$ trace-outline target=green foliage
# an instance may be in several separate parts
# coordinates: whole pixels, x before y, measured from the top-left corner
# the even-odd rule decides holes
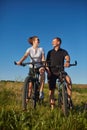
[[[21,106],[21,95],[23,83],[13,82],[4,82],[4,81],[0,83],[0,130],[87,130],[87,109],[85,109],[85,104],[87,100],[86,92],[84,90],[85,88],[79,92],[78,90],[77,92],[77,87],[78,86],[74,85],[73,97],[74,105],[74,109],[69,113],[68,117],[65,117],[63,114],[62,110],[60,109],[56,106],[54,110],[51,110],[49,104],[48,90],[47,85],[46,85],[44,89],[45,93],[45,97],[44,102],[41,106],[39,104],[35,110],[30,108],[29,107],[27,111],[22,111]],[[79,86],[78,89],[79,91]],[[81,87],[80,89],[82,89]],[[78,104],[77,102],[78,100]],[[84,100],[81,100],[82,99]]]
[[[87,88],[73,88],[73,91],[77,92],[82,94],[82,93],[86,92],[87,94]]]
[[[2,110],[0,112],[0,129],[3,130],[44,130],[42,129],[47,130],[47,129],[54,130],[87,130],[87,112],[85,111],[82,113],[78,112],[70,113],[68,117],[64,117],[64,116],[61,111],[60,111],[56,109],[54,111],[50,111],[49,108],[45,114],[44,111],[39,111],[39,109],[35,110],[28,111],[24,112],[11,110],[8,111],[2,108]]]

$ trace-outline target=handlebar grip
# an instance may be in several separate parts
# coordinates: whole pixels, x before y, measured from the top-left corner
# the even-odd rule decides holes
[[[14,61],[14,64],[17,65],[16,61]]]
[[[77,62],[76,60],[74,64],[70,64],[70,66],[77,66]]]
[[[22,63],[19,65],[24,66],[27,64]],[[17,63],[18,62],[14,61],[14,64],[17,65]]]
[[[75,65],[77,65],[77,61],[75,61]]]

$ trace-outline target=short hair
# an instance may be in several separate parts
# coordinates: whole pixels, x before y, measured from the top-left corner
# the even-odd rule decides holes
[[[53,38],[56,39],[60,42],[61,45],[62,41],[61,38],[57,37]]]

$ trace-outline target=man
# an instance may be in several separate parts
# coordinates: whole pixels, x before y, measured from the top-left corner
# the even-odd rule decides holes
[[[54,38],[52,42],[53,48],[53,49],[49,51],[47,55],[47,59],[45,60],[49,61],[49,63],[50,67],[47,69],[48,75],[49,93],[50,101],[51,108],[53,109],[55,104],[54,94],[56,86],[56,81],[58,78],[57,74],[58,72],[58,68],[57,70],[56,66],[62,66],[64,71],[64,67],[69,67],[70,63],[70,57],[67,51],[61,48],[60,47],[61,43],[61,39],[59,37],[55,37],[57,38]],[[68,96],[68,100],[71,100],[71,95],[72,93],[71,88],[72,90],[72,85],[71,80],[68,74],[65,72],[65,77],[67,84],[67,90]],[[55,66],[56,67],[51,67],[51,66]]]

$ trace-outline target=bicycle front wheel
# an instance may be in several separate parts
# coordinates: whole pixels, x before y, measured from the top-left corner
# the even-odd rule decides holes
[[[67,116],[68,114],[68,108],[67,105],[68,107],[67,101],[67,97],[68,99],[67,94],[66,86],[65,83],[62,87],[62,101],[63,99],[62,103],[64,115]]]
[[[24,111],[25,109],[26,111],[27,107],[26,99],[28,99],[28,92],[29,86],[30,78],[31,77],[27,76],[24,82],[23,90],[22,95],[22,107]]]

